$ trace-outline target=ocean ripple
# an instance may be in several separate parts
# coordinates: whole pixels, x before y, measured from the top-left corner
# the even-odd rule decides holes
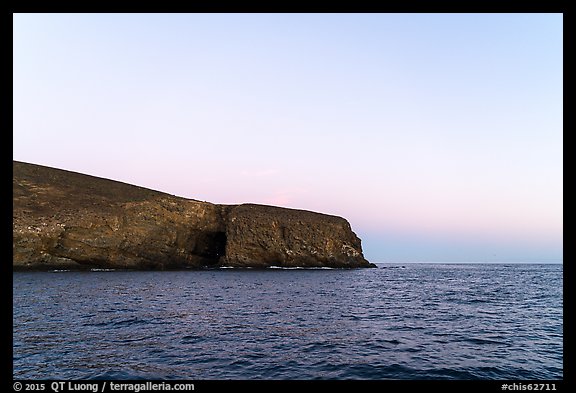
[[[562,265],[480,265],[405,264],[384,266],[379,269],[290,269],[145,272],[105,272],[13,273],[13,374],[18,379],[440,379],[563,379]]]

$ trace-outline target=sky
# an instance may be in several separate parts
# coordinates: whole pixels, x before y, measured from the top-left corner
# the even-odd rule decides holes
[[[184,197],[224,204],[257,203],[309,210],[346,217],[362,242],[365,257],[373,262],[563,262],[563,14],[13,14],[13,159],[109,178]]]

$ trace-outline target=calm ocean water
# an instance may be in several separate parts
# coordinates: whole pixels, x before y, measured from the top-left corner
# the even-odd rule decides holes
[[[401,265],[381,265],[380,269],[336,270],[279,269],[153,272],[46,272],[13,274],[13,376],[19,379],[396,379],[563,379],[563,265],[443,264],[405,264]]]

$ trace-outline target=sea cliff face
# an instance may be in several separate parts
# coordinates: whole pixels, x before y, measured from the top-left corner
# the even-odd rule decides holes
[[[337,267],[350,268],[375,266],[363,258],[360,239],[352,231],[348,222],[343,218],[307,211],[252,204],[234,205],[220,205],[182,198],[123,183],[67,171],[14,161],[13,166],[13,270],[92,269],[173,269],[227,266],[242,267],[264,267],[273,266],[296,267]]]

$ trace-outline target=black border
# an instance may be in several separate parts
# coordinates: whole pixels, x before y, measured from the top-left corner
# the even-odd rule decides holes
[[[11,12],[36,12],[40,13],[81,12],[115,12],[128,13],[132,12],[147,13],[195,12],[200,13],[244,13],[248,12],[263,13],[389,13],[403,12],[408,13],[433,13],[478,12],[482,13],[489,12],[508,13],[527,12],[562,13],[566,11],[566,2],[555,0],[546,1],[526,0],[441,0],[381,1],[347,2],[318,4],[290,2],[254,2],[250,3],[234,1],[224,2],[193,2],[173,1],[128,3],[114,2],[49,2],[33,0],[11,5]]]
[[[304,12],[325,13],[379,13],[383,12],[392,13],[402,12],[413,13],[475,13],[562,13],[564,18],[564,46],[572,50],[574,33],[567,33],[571,26],[566,22],[571,16],[566,2],[521,0],[449,1],[415,0],[411,1],[382,3],[373,2],[365,4],[355,2],[351,4],[331,4],[329,8],[309,4],[305,6],[291,3],[280,4],[267,2],[259,6],[233,2],[228,4],[221,2],[183,2],[137,3],[133,5],[116,3],[52,2],[29,1],[9,5],[9,12],[3,14],[3,29],[12,31],[13,26],[12,13],[102,12],[211,12],[242,13],[246,12],[269,13],[300,13]],[[292,389],[361,389],[367,391],[379,391],[384,388],[396,391],[403,389],[425,391],[461,392],[465,389],[477,389],[488,392],[495,391],[502,391],[502,384],[555,383],[557,391],[564,391],[574,383],[570,371],[574,366],[573,357],[569,349],[573,341],[571,336],[564,334],[564,380],[554,381],[492,380],[407,380],[361,381],[357,380],[285,381],[163,381],[172,384],[186,382],[194,382],[195,392],[216,391],[234,389],[254,391],[267,391],[278,387]],[[15,391],[14,382],[42,384],[46,384],[46,392],[51,392],[49,385],[52,380],[37,380],[31,381],[14,379],[12,357],[12,331],[6,340],[6,354],[10,354],[10,367],[4,367],[10,374],[6,380],[10,391]],[[569,262],[564,265],[564,294],[571,292],[571,296],[564,296],[564,309],[571,310],[573,295],[565,279],[572,277],[571,257],[563,257]],[[12,272],[4,262],[6,273],[3,277],[10,277],[10,285],[3,286],[8,299],[12,299]],[[564,331],[570,333],[574,331],[574,326],[569,319],[564,318]],[[565,78],[564,86],[565,102],[571,103],[569,89]],[[12,223],[12,216],[8,209],[9,204],[5,203],[6,210],[5,223]],[[8,162],[10,156],[6,153],[4,169],[11,168],[13,161]],[[564,117],[568,129],[572,129],[572,117]],[[564,56],[564,69],[572,69],[569,65],[569,57]],[[12,143],[12,131],[9,135],[3,138],[4,146],[8,146],[8,137]],[[98,383],[100,387],[104,381],[84,381],[88,383]],[[10,91],[6,80],[4,92]],[[121,381],[139,383],[145,381]],[[6,243],[6,249],[13,249]],[[6,224],[6,231],[10,230]],[[13,316],[13,309],[9,315]],[[11,234],[4,238],[9,239]]]
[[[459,380],[389,380],[385,381],[365,380],[271,380],[256,381],[212,380],[174,380],[172,381],[150,381],[159,384],[167,384],[172,386],[185,383],[194,385],[194,390],[178,390],[178,392],[223,392],[236,390],[240,392],[268,392],[272,389],[279,388],[286,388],[290,391],[314,390],[327,392],[344,390],[346,392],[350,392],[360,388],[362,392],[380,391],[384,388],[392,392],[397,392],[403,389],[412,392],[456,392],[463,393],[467,388],[484,392],[512,392],[516,391],[533,392],[562,392],[566,390],[566,383],[561,380],[550,381],[510,380],[499,381],[471,380],[467,381]],[[149,381],[136,380],[106,381],[85,381],[77,380],[73,381],[55,380],[15,380],[16,388],[11,390],[17,392],[31,392],[30,388],[26,391],[26,387],[34,386],[36,390],[48,393],[54,393],[51,387],[54,382],[63,387],[57,393],[76,392],[74,393],[92,392],[89,390],[71,390],[67,388],[68,383],[98,385],[98,393],[133,392],[135,390],[110,390],[110,383],[123,384],[142,385]],[[140,392],[167,392],[170,390],[140,390]],[[516,390],[512,388],[502,389],[504,384],[508,386],[516,386]],[[43,385],[44,389],[38,390],[38,385]],[[19,382],[22,389],[17,391]],[[527,385],[533,385],[530,390]],[[539,390],[533,390],[536,385]]]

